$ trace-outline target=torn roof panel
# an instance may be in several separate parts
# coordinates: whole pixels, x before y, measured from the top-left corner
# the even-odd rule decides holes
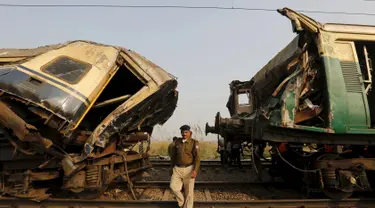
[[[11,48],[4,48],[0,49],[0,60],[1,58],[18,57],[23,57],[27,58],[28,57],[32,57],[46,52],[57,48],[62,46],[64,44],[54,44],[56,45],[52,45],[40,46],[42,47],[28,49],[28,48],[23,49]]]
[[[318,30],[322,30],[330,32],[342,33],[365,34],[375,34],[375,26],[373,25],[352,24],[336,23],[321,23],[306,15],[295,11],[291,9],[287,8],[282,8],[284,9],[278,9],[278,12],[287,17],[291,20],[294,28],[298,30],[299,27],[300,31],[303,28],[310,30],[312,32],[318,32]]]
[[[155,82],[159,85],[170,79],[171,77],[175,78],[174,76],[163,69],[157,65],[146,58],[135,52],[130,50],[123,51],[128,55],[137,63],[139,67],[143,69],[145,73],[146,73],[151,77],[152,77]]]

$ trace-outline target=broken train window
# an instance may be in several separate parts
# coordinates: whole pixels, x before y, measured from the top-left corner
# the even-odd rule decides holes
[[[92,66],[89,64],[81,61],[75,60],[69,57],[65,56],[60,56],[42,67],[42,71],[43,71],[52,75],[69,83],[73,84],[78,83],[91,68]]]
[[[243,93],[238,94],[238,104],[241,105],[249,105],[249,98],[247,93],[245,92],[246,93],[241,92]]]

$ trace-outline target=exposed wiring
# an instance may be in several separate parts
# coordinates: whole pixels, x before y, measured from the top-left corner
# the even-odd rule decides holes
[[[281,159],[290,166],[295,169],[302,172],[312,172],[314,173],[322,169],[318,168],[320,169],[305,170],[298,168],[293,165],[284,158],[281,154],[276,146],[273,147],[276,149],[276,150]]]

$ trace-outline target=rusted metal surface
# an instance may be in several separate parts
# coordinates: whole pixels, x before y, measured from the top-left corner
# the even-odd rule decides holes
[[[61,157],[61,154],[60,154],[52,149],[51,150],[51,146],[54,144],[53,143],[50,139],[44,138],[39,134],[38,129],[34,126],[24,122],[21,118],[14,113],[7,105],[0,101],[0,108],[2,112],[1,111],[0,118],[0,124],[7,128],[11,129],[18,139],[24,142],[38,142],[45,150],[47,152],[54,156]],[[19,150],[20,149],[21,149],[15,142],[15,148]],[[9,140],[11,143],[14,142],[10,139]],[[24,153],[27,151],[23,151]]]
[[[94,156],[97,158],[101,158],[107,155],[113,154],[116,150],[117,146],[117,142],[116,140],[114,141],[107,146],[100,154]]]
[[[30,132],[32,131],[36,132],[38,131],[35,127],[31,125],[26,123],[10,109],[7,105],[0,101],[0,110],[1,108],[0,120],[1,124],[7,128],[12,129],[14,133],[21,141],[27,141],[32,142],[39,141],[43,141],[43,139],[37,136],[35,136]],[[50,143],[49,146],[51,145]]]
[[[59,172],[57,171],[41,172],[34,172],[28,171],[28,174],[30,174],[30,180],[35,181],[41,181],[55,179],[59,177]]]
[[[126,135],[124,139],[123,137],[123,141],[128,142],[134,142],[145,141],[149,139],[150,139],[150,135],[146,132],[136,132],[138,133]]]
[[[59,173],[58,171],[40,172],[33,172],[29,170],[27,172],[21,173],[11,175],[8,180],[11,182],[14,182],[20,180],[18,179],[23,179],[24,174],[29,176],[29,180],[34,181],[39,181],[55,179],[59,177]]]
[[[64,184],[64,188],[69,189],[67,190],[71,190],[74,192],[80,192],[84,190],[85,185],[86,181],[85,182],[86,176],[86,172],[84,171],[79,171],[79,172],[68,179]]]
[[[301,122],[309,120],[317,116],[322,112],[323,108],[324,107],[317,107],[317,108],[305,110],[303,111],[296,112],[295,117],[295,123],[297,123],[297,124]]]
[[[375,170],[375,158],[355,158],[351,159],[333,160],[322,160],[316,161],[314,166],[317,168],[326,169],[351,169],[358,165],[362,167],[361,168],[368,170]]]

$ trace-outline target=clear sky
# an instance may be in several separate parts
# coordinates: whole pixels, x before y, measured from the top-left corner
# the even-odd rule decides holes
[[[178,134],[178,128],[184,124],[198,124],[203,129],[206,122],[213,124],[215,115],[219,110],[224,117],[229,115],[225,106],[229,93],[228,85],[233,79],[248,80],[279,51],[290,42],[295,35],[292,30],[290,21],[275,11],[279,8],[288,7],[294,9],[357,12],[374,12],[375,1],[352,0],[234,0],[234,7],[250,7],[276,9],[273,12],[224,10],[190,9],[103,8],[24,8],[0,7],[1,31],[0,48],[25,48],[57,43],[73,40],[81,39],[122,46],[136,51],[174,75],[178,77],[180,96],[177,109],[169,121],[162,127],[156,129],[155,136],[161,139],[170,139],[173,135]],[[69,0],[62,1],[22,0],[0,0],[1,4],[106,4],[139,5],[178,5],[201,6],[232,6],[233,0],[191,0],[187,1],[169,0],[105,1],[93,0],[89,1]],[[306,14],[321,22],[331,22],[361,24],[375,24],[375,16],[359,16],[316,14]]]

